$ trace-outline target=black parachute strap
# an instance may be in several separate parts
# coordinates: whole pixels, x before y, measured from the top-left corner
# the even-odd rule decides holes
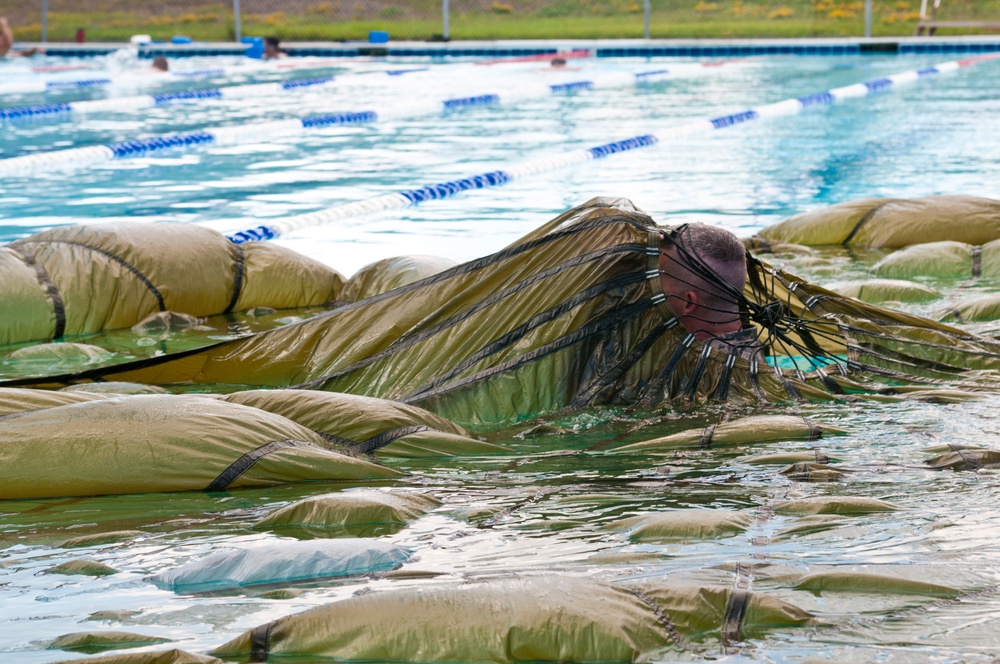
[[[572,346],[594,336],[602,333],[642,313],[653,306],[650,300],[642,300],[624,308],[613,311],[607,315],[555,340],[508,361],[447,385],[441,386],[426,393],[409,395],[397,400],[406,403],[413,403],[441,395],[489,379],[496,375],[516,369],[551,354]]]
[[[971,270],[972,278],[980,278],[982,271],[982,246],[977,245],[972,247],[971,256]]]
[[[632,348],[626,356],[616,365],[596,379],[584,389],[580,393],[569,406],[553,415],[553,417],[560,416],[578,408],[590,405],[599,394],[617,381],[642,358],[649,349],[663,334],[672,329],[678,324],[677,319],[673,317],[660,322],[653,331]]]
[[[470,367],[490,356],[509,348],[531,332],[540,327],[555,320],[571,311],[580,305],[613,289],[641,282],[645,277],[643,273],[628,273],[611,278],[575,294],[557,305],[533,317],[521,325],[481,348],[475,353],[443,374],[414,390],[414,394],[430,390],[453,379]]]
[[[693,370],[687,385],[684,390],[689,401],[694,400],[701,379],[710,354],[712,353],[712,347],[706,343]]]
[[[243,288],[245,275],[245,251],[242,244],[232,244],[236,252],[233,290],[231,298],[223,313],[228,313],[232,312],[239,300]]]
[[[399,427],[380,433],[352,446],[347,449],[346,453],[353,456],[371,454],[383,447],[404,437],[418,433],[428,431],[435,431],[431,427],[424,425],[410,425],[412,426]]]
[[[67,320],[64,299],[48,273],[41,264],[37,262],[35,255],[22,250],[15,246],[8,245],[8,249],[22,260],[25,264],[33,269],[39,284],[48,297],[53,307],[54,322],[53,339],[58,339],[64,336]]]
[[[841,385],[828,375],[822,367],[820,367],[815,370],[817,375],[825,386],[833,393],[837,395],[844,395],[845,392]]]
[[[271,630],[277,622],[276,620],[254,628],[250,634],[250,657],[249,662],[255,663],[267,661],[269,654]]]
[[[261,459],[273,453],[289,447],[318,447],[312,443],[290,439],[272,441],[247,452],[240,457],[229,466],[203,490],[207,492],[216,492],[223,491],[252,467]]]
[[[721,635],[724,646],[728,647],[741,640],[741,633],[744,620],[751,596],[751,592],[745,589],[735,588],[730,592],[721,628]]]
[[[641,249],[640,245],[628,244],[598,250],[566,261],[536,274],[475,304],[470,308],[435,325],[410,336],[402,337],[391,344],[384,350],[345,367],[293,387],[299,389],[323,389],[331,381],[380,361],[406,349],[444,330],[459,324],[478,312],[496,304],[530,286],[587,262],[614,253],[629,253]],[[641,281],[643,277],[642,273],[635,273],[628,275],[620,275],[583,291],[590,297],[595,297],[612,288],[628,283]],[[567,311],[580,304],[589,298],[579,293],[548,311],[553,312],[564,306]],[[552,315],[546,311],[538,316]],[[516,330],[507,334],[516,334]],[[531,330],[526,328],[524,334]],[[530,322],[521,327],[528,326]]]
[[[861,228],[866,224],[885,206],[892,203],[892,200],[886,200],[876,205],[870,209],[862,216],[845,238],[842,243],[843,246],[847,246]]]
[[[696,339],[694,334],[688,333],[680,342],[657,377],[652,380],[644,387],[635,407],[640,408],[648,407],[654,403],[663,392],[667,383],[676,369],[683,357]]]
[[[767,398],[760,385],[759,378],[759,362],[755,357],[749,360],[748,372],[750,385],[753,392],[759,401],[767,402]]]
[[[714,397],[718,402],[725,402],[728,398],[729,387],[731,383],[732,373],[737,357],[733,354],[729,354],[726,359],[723,365],[723,370],[718,382]]]
[[[146,287],[156,300],[160,311],[166,311],[166,306],[162,295],[155,285],[136,267],[120,256],[110,251],[82,242],[67,240],[33,240],[29,238],[15,242],[17,245],[30,244],[66,244],[83,248],[100,254],[116,262],[125,268],[130,272]]]
[[[982,468],[982,463],[974,458],[968,455],[966,450],[960,449],[955,451],[955,452],[962,460],[964,464],[964,470],[977,470]]]
[[[820,439],[823,433],[823,426],[808,418],[803,418],[808,430],[809,436],[808,440],[812,441]]]
[[[798,401],[802,401],[803,399],[801,392],[784,374],[784,372],[775,364],[772,368],[774,376],[793,400]]]

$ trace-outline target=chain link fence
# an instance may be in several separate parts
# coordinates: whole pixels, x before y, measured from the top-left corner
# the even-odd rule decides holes
[[[6,14],[20,41],[127,41],[133,34],[147,34],[160,41],[180,34],[198,41],[232,41],[241,36],[274,34],[287,41],[367,41],[370,31],[386,31],[392,40],[481,39],[704,38],[871,36],[913,36],[924,11],[928,16],[935,11],[935,0],[296,0],[92,0],[2,0],[0,15]],[[980,23],[970,27],[939,27],[938,34],[1000,32],[1000,0],[937,0],[936,21]]]

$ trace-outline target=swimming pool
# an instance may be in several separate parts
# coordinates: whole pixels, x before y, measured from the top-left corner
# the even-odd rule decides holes
[[[668,457],[608,455],[588,448],[607,439],[638,440],[714,422],[718,413],[671,413],[633,433],[602,410],[561,423],[573,432],[520,440],[514,430],[496,434],[525,464],[502,458],[394,461],[411,475],[396,486],[433,492],[444,505],[386,538],[418,551],[412,577],[320,584],[293,598],[176,595],[143,581],[146,576],[226,547],[273,539],[248,527],[275,505],[317,493],[316,487],[300,486],[212,495],[138,496],[3,503],[0,649],[26,662],[56,661],[67,654],[39,649],[52,637],[97,626],[172,637],[184,649],[202,653],[256,624],[371,587],[379,588],[426,583],[416,572],[441,575],[435,583],[517,572],[558,572],[616,580],[667,577],[732,585],[734,563],[757,563],[754,587],[783,596],[833,622],[894,616],[835,630],[783,631],[743,646],[745,656],[783,662],[821,654],[833,659],[991,661],[1000,648],[992,623],[1000,609],[997,593],[972,594],[952,603],[871,593],[814,596],[789,587],[789,577],[825,569],[889,571],[979,591],[998,584],[996,478],[991,474],[915,471],[927,448],[946,443],[995,444],[996,398],[957,404],[918,403],[798,406],[796,411],[852,431],[820,445],[852,473],[829,485],[791,481],[750,461],[756,455],[814,446],[805,442],[693,451]],[[462,261],[497,250],[556,214],[595,195],[626,196],[662,223],[706,220],[745,235],[794,213],[855,198],[962,193],[998,198],[1000,143],[996,137],[1000,63],[985,64],[864,98],[678,140],[485,190],[305,230],[277,240],[349,274],[368,262],[394,254],[427,253]],[[934,64],[948,56],[755,57],[663,82],[545,96],[509,106],[466,108],[440,115],[323,129],[300,138],[185,151],[6,180],[0,188],[0,240],[8,241],[57,224],[119,219],[203,223],[225,230],[511,166],[523,160],[603,143]],[[348,80],[343,92],[169,106],[135,114],[9,123],[0,136],[0,157],[213,125],[364,108],[431,91],[468,95],[490,86],[479,67],[407,61],[392,66],[429,66],[431,71],[386,82],[368,63],[339,63],[333,72]],[[734,538],[667,544],[632,541],[607,527],[615,519],[664,507],[729,508],[755,514],[753,528]],[[791,535],[792,519],[766,510],[778,498],[836,493],[885,498],[901,510]],[[517,77],[555,82],[602,71],[635,71],[673,65],[677,60],[601,59],[555,75],[540,64],[517,65]],[[864,272],[866,262],[832,251],[789,266],[820,282]],[[55,564],[90,556],[120,571],[106,578],[39,575]],[[57,546],[68,533],[143,530],[126,541],[77,549]],[[100,610],[125,612],[91,623],[86,618]]]

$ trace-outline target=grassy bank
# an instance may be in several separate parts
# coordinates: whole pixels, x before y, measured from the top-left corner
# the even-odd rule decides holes
[[[862,36],[864,32],[864,2],[860,0],[653,0],[650,24],[653,38],[713,38]],[[452,0],[450,19],[451,39],[636,38],[644,36],[643,0]],[[307,0],[282,0],[280,12],[242,14],[244,35],[276,34],[287,40],[365,40],[371,30],[386,30],[393,39],[425,40],[443,32],[439,0],[368,0],[364,3],[318,2]],[[79,27],[85,30],[87,41],[122,41],[137,33],[149,34],[156,39],[168,39],[174,35],[185,35],[197,40],[227,41],[235,37],[231,4],[182,0],[137,10],[126,0],[104,0],[101,11],[79,11],[87,2],[57,8],[49,12],[49,40],[72,41]],[[874,36],[912,36],[919,18],[919,0],[874,0],[873,27]],[[938,17],[944,20],[1000,20],[1000,0],[950,0]],[[21,12],[16,35],[21,40],[38,40],[41,32],[40,17]],[[972,33],[976,30],[948,30],[949,34]]]

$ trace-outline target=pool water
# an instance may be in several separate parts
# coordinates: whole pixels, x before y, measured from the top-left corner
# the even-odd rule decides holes
[[[526,426],[482,434],[513,449],[512,455],[458,459],[393,459],[385,462],[408,474],[387,488],[428,492],[443,504],[408,526],[375,534],[417,553],[399,574],[311,584],[291,599],[272,599],[260,593],[178,595],[150,584],[146,577],[226,548],[275,539],[250,527],[263,514],[302,497],[355,488],[342,484],[288,486],[217,494],[170,494],[0,502],[0,655],[13,662],[53,662],[73,655],[45,648],[58,635],[94,629],[118,629],[172,639],[170,646],[202,653],[263,622],[361,592],[519,573],[583,575],[605,580],[669,579],[732,586],[736,563],[753,563],[752,586],[816,613],[827,627],[778,630],[739,645],[728,658],[762,661],[992,662],[1000,653],[1000,481],[990,470],[933,472],[921,465],[944,443],[1000,448],[999,397],[988,395],[976,401],[775,405],[764,412],[798,414],[849,430],[844,436],[662,454],[611,454],[612,447],[718,422],[720,411],[629,413],[597,409],[565,418],[546,436],[521,436]],[[662,224],[702,220],[746,235],[795,213],[858,198],[964,194],[1000,198],[1000,60],[867,97],[686,138],[452,198],[301,231],[276,241],[325,262],[348,276],[369,262],[392,255],[426,253],[463,261],[495,251],[566,209],[597,195],[626,196]],[[590,90],[432,116],[320,130],[299,138],[189,150],[0,182],[0,241],[9,241],[55,225],[116,220],[207,224],[222,231],[503,168],[528,159],[660,131],[672,126],[935,64],[949,56],[772,57],[733,62],[682,78],[632,87]],[[673,65],[677,59],[579,61],[579,71],[553,73],[537,63],[494,69],[432,62],[340,63],[328,70],[346,79],[342,89],[277,98],[209,101],[134,113],[9,122],[0,129],[0,158],[209,126],[359,109],[429,92],[467,96],[518,80],[567,81],[601,71],[638,71]],[[608,525],[620,518],[678,507],[743,510],[755,517],[748,532],[726,538],[664,543],[636,542]],[[794,589],[795,578],[823,570],[878,572],[950,585],[963,592],[957,599],[878,593],[813,593]],[[875,496],[900,508],[792,532],[802,522],[769,509],[780,499],[826,495]],[[805,256],[767,259],[820,284],[864,275],[881,253],[824,250]],[[845,476],[828,483],[794,481],[753,457],[820,447]],[[960,292],[996,290],[1000,283],[937,278],[921,280],[947,293],[945,300],[906,308],[929,316]],[[55,564],[90,557],[118,571],[105,577],[44,575]],[[129,530],[144,533],[83,549],[59,546],[70,536]],[[429,66],[429,72],[388,79],[369,72],[381,65]],[[48,97],[28,95],[1,101],[6,106],[42,103]],[[686,651],[657,652],[661,661],[700,659]],[[272,72],[242,74],[241,82],[267,80]],[[215,326],[212,338],[250,331]],[[722,657],[721,644],[708,642],[711,657]],[[189,66],[210,66],[225,59],[206,59]],[[992,334],[991,323],[973,329]]]

